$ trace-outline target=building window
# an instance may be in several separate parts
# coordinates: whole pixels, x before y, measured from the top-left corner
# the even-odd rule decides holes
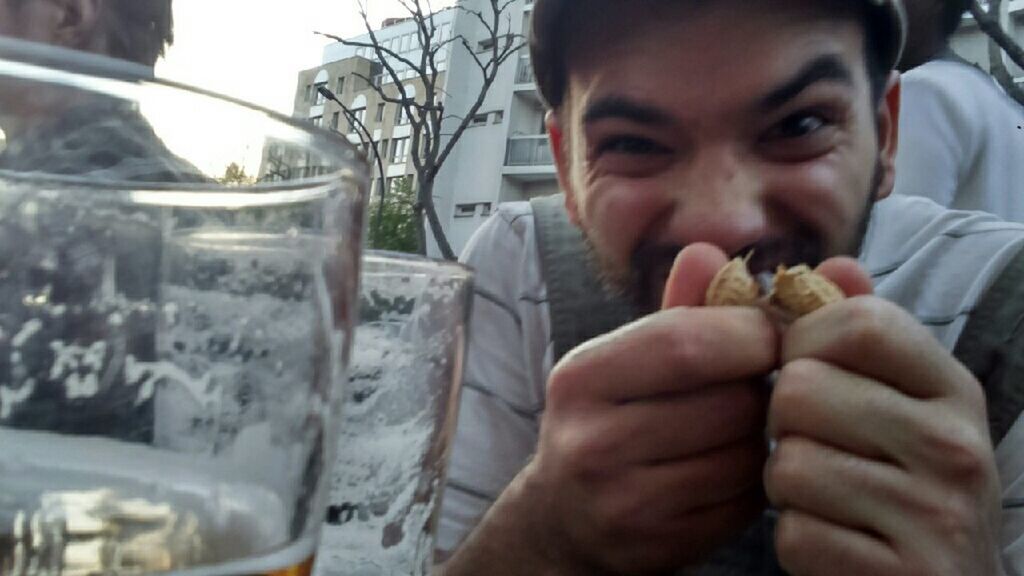
[[[327,82],[321,82],[323,83],[318,83],[313,86],[315,94],[315,101],[314,105],[323,105],[325,101],[325,97],[320,91],[321,88],[327,88]]]
[[[409,176],[399,176],[397,177],[387,178],[386,183],[388,192],[397,192],[400,186],[409,182],[411,177]]]
[[[389,150],[389,145],[390,141],[388,139],[384,139],[378,143],[378,150],[381,161],[386,161],[388,156]]]
[[[488,121],[488,114],[484,113],[485,114],[478,114],[473,117],[470,124],[471,127],[486,125]]]
[[[395,118],[395,126],[399,126],[409,124],[409,117],[407,113],[406,107],[403,105],[398,105]]]
[[[349,132],[352,133],[356,133],[359,126],[365,123],[365,116],[366,108],[360,108],[351,112],[353,119],[350,123]]]
[[[337,131],[339,126],[340,120],[340,112],[335,112],[332,114],[331,125],[330,125],[331,129]]]
[[[305,90],[304,101],[306,102],[310,102],[312,98],[312,93],[313,87],[310,83],[310,85],[306,85]]]
[[[492,207],[491,203],[487,202],[488,203],[481,203],[481,216],[485,217],[489,217],[492,212]]]
[[[495,43],[493,38],[488,38],[483,40],[478,43],[477,52],[479,53],[491,51],[494,47]]]
[[[376,116],[375,118],[378,123],[382,122],[384,118],[386,106],[386,103],[379,103],[377,109]]]
[[[391,163],[396,164],[401,164],[407,162],[409,150],[408,150],[410,138],[406,137],[404,138],[396,138],[392,140]]]
[[[470,218],[475,216],[477,204],[475,203],[468,203],[464,204],[456,204],[455,211],[454,218]]]
[[[504,115],[503,111],[497,111],[494,113],[493,124],[501,124],[503,121]]]
[[[321,116],[315,116],[317,117],[310,118],[310,121],[313,126],[317,127],[321,127],[323,122],[323,117]]]
[[[337,77],[335,93],[340,97],[344,90],[345,84],[345,77],[343,76]]]

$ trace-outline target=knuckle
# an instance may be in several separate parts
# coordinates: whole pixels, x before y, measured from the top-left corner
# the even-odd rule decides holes
[[[806,413],[811,409],[815,395],[820,393],[820,383],[823,377],[821,364],[813,360],[800,359],[788,363],[781,369],[775,384],[772,394],[770,409],[775,423],[784,425],[794,418]]]
[[[673,364],[680,367],[686,367],[698,365],[707,361],[709,352],[712,348],[709,335],[696,330],[689,330],[673,329],[667,327],[660,332],[658,340],[666,347],[666,351]]]
[[[805,482],[807,472],[808,450],[804,443],[796,439],[786,439],[779,442],[770,458],[765,468],[764,478],[766,494],[771,501],[777,505],[782,506],[789,501],[793,494],[799,493]]]
[[[926,448],[930,459],[935,462],[950,480],[961,486],[974,488],[984,484],[992,473],[993,463],[993,456],[991,444],[987,439],[987,435],[971,424],[951,419],[939,425],[930,426],[924,432],[923,444]]]
[[[548,381],[546,403],[549,411],[557,412],[576,403],[584,394],[583,387],[586,380],[586,375],[580,362],[563,361],[553,368]]]
[[[577,427],[573,427],[556,434],[556,449],[558,457],[572,476],[578,478],[587,478],[599,475],[606,465],[608,455],[612,450],[612,443],[606,435],[591,434]]]
[[[857,298],[849,300],[845,310],[845,316],[842,320],[846,329],[847,338],[846,345],[854,347],[859,350],[870,349],[879,343],[881,338],[891,333],[893,321],[893,306],[878,298]]]

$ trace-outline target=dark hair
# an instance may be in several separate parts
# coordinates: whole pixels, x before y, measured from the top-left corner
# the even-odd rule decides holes
[[[959,28],[963,15],[970,7],[972,0],[939,0],[942,5],[941,30],[944,37],[949,37]]]
[[[534,9],[530,47],[537,84],[543,98],[550,107],[558,109],[564,100],[568,77],[568,49],[566,45],[572,33],[564,27],[573,20],[569,16],[568,7],[574,0],[563,2],[538,2]],[[851,4],[834,0],[835,8],[848,11],[861,22],[865,33],[865,62],[872,95],[876,104],[883,97],[891,69],[898,52],[898,46],[893,38],[899,36],[892,18],[868,2]]]
[[[866,70],[873,100],[876,104],[880,102],[885,92],[891,70],[885,60],[881,50],[879,41],[876,37],[880,32],[878,28],[871,25],[868,20],[864,20],[866,33],[864,50]]]
[[[172,6],[172,0],[105,0],[105,15],[109,55],[114,57],[132,61],[152,67],[164,53],[166,47],[174,43]]]

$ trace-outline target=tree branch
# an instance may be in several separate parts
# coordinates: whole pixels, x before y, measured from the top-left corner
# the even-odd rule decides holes
[[[995,42],[1018,67],[1024,68],[1024,50],[1002,27],[999,21],[998,3],[993,2],[989,5],[993,7],[987,12],[981,6],[977,0],[970,4],[970,12],[978,24],[979,28]]]
[[[990,63],[990,70],[992,75],[1004,89],[1009,96],[1022,105],[1024,105],[1024,90],[1014,80],[1012,76],[1009,72],[1003,60],[1003,52],[994,38],[989,37],[988,44],[988,52]],[[990,10],[998,14],[1003,0],[991,0],[990,5]]]

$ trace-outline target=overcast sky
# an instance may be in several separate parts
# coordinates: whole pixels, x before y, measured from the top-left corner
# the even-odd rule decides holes
[[[176,42],[164,60],[157,65],[157,73],[164,77],[238,98],[287,114],[291,113],[297,72],[320,64],[322,49],[330,41],[312,34],[315,29],[345,37],[359,35],[364,29],[357,8],[357,0],[174,0]],[[405,11],[396,0],[367,0],[370,19],[377,27],[384,18],[404,15]],[[432,0],[433,9],[452,4],[451,0]]]

